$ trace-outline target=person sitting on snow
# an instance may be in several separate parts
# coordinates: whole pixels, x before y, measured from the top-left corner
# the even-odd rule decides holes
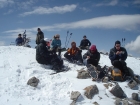
[[[47,64],[45,65],[51,64],[52,66],[51,70],[52,69],[57,71],[57,72],[61,70],[63,66],[63,60],[51,51],[49,50],[47,44],[48,46],[49,40],[50,39],[43,40],[45,39],[41,39],[40,43],[36,48],[36,59],[39,64]]]
[[[129,75],[126,64],[125,60],[126,60],[128,55],[126,49],[123,47],[121,47],[121,42],[120,41],[116,41],[115,44],[114,48],[111,49],[109,55],[109,59],[110,59],[113,66],[121,70],[123,74],[124,73],[125,75]]]
[[[100,53],[97,51],[96,46],[97,45],[92,45],[88,51],[83,55],[83,59],[86,60],[87,64],[87,65],[91,64],[96,67],[97,67],[98,64],[100,59]]]
[[[21,46],[23,43],[23,38],[21,37],[21,33],[20,35],[19,33],[18,38],[17,37],[15,41],[16,45],[17,46]]]
[[[47,44],[47,48],[50,49],[50,44],[51,46],[52,39],[44,38],[44,40],[45,40]]]
[[[74,42],[71,43],[71,48],[67,50],[67,51],[64,55],[65,59],[66,58],[71,62],[76,63],[81,65],[83,62],[82,55],[81,54],[82,50],[80,50],[77,46],[76,48],[76,43]]]
[[[61,44],[60,35],[58,34],[57,33],[54,37],[53,41],[51,43],[52,47],[52,51],[56,54],[57,49],[58,51],[58,55],[61,56]]]
[[[83,41],[82,39],[79,47],[81,49],[87,49],[88,50],[91,45],[91,43],[84,34],[83,39]]]
[[[48,63],[49,65],[52,57],[51,52],[52,54],[52,52],[48,50],[47,46],[48,44],[48,40],[41,39],[40,42],[40,43],[36,48],[36,59],[38,63],[42,64],[46,64],[47,65]]]

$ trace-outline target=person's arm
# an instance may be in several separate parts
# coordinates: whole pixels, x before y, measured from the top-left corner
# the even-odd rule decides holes
[[[116,55],[114,51],[112,50],[114,49],[111,49],[109,54],[109,58],[112,62],[116,57]]]
[[[88,46],[91,46],[91,43],[88,39]]]
[[[82,41],[81,39],[80,46],[82,46]]]
[[[39,47],[39,52],[41,56],[48,57],[50,56],[46,53],[49,53],[47,49],[46,47],[46,49],[42,46]]]
[[[83,59],[86,59],[88,55],[88,51],[83,55]]]
[[[61,47],[61,41],[60,39],[57,45],[59,47]]]
[[[15,41],[15,42],[17,46],[18,40],[18,39],[17,37]]]
[[[126,49],[124,49],[121,54],[121,60],[126,60],[128,55]]]

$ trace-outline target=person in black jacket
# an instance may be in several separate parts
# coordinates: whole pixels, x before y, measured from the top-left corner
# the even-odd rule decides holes
[[[36,48],[36,59],[38,63],[43,64],[50,64],[51,59],[53,55],[51,55],[51,51],[48,50],[47,45],[47,41],[46,41],[43,39],[41,39],[40,43]]]
[[[127,59],[127,54],[128,56],[126,49],[123,47],[121,47],[121,42],[120,41],[116,41],[115,44],[114,48],[111,49],[109,55],[109,59],[110,59],[113,66],[120,69],[124,74],[129,75],[126,64],[125,60]]]
[[[43,40],[44,38],[44,34],[39,27],[37,30],[38,32],[36,36],[36,44],[39,45],[42,38]]]
[[[87,38],[86,36],[83,36],[83,40],[81,40],[80,47],[79,45],[80,49],[87,49],[88,50],[91,45],[91,43]]]
[[[100,54],[97,50],[95,45],[92,45],[88,51],[83,55],[83,58],[84,60],[87,59],[87,65],[90,64],[91,64],[97,67],[98,64],[100,59]]]

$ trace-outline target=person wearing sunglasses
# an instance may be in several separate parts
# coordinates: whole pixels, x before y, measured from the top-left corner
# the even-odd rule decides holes
[[[58,55],[61,56],[61,44],[60,35],[58,34],[57,33],[54,37],[54,38],[51,44],[52,48],[51,48],[54,53],[56,54],[56,51],[58,51]]]
[[[123,47],[121,47],[121,42],[120,41],[116,41],[115,44],[114,48],[111,49],[109,55],[109,59],[111,60],[111,64],[115,67],[121,70],[123,74],[128,75],[129,75],[127,68],[126,62],[125,62],[127,58],[128,55],[126,49]]]
[[[91,64],[95,66],[96,68],[98,64],[100,59],[100,54],[97,49],[96,46],[97,45],[92,45],[90,48],[83,56],[84,62],[86,59],[87,65]]]

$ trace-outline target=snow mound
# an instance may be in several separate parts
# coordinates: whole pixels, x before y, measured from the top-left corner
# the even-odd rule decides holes
[[[80,66],[64,61],[64,65],[69,66],[70,70],[68,72],[64,72],[57,74],[53,75],[49,75],[55,71],[50,70],[50,66],[45,65],[41,65],[37,63],[35,58],[36,54],[36,50],[31,48],[15,46],[1,46],[0,49],[0,101],[0,105],[68,105],[73,101],[71,100],[70,99],[70,95],[72,91],[79,91],[83,95],[78,98],[77,105],[93,105],[93,102],[97,102],[101,105],[105,105],[109,104],[112,105],[114,104],[114,100],[112,98],[112,94],[110,94],[108,90],[103,86],[103,83],[94,82],[89,79],[78,79],[76,78],[77,74],[76,70],[80,70],[82,68],[87,68],[84,66]],[[94,96],[92,100],[87,99],[84,95],[84,91],[83,89],[87,86],[92,85],[96,84],[99,90],[99,94]],[[127,61],[127,65],[133,69],[135,73],[140,75],[140,60],[136,59],[132,57],[128,57]],[[127,87],[127,82],[120,82],[119,84],[126,93],[126,94],[130,99],[132,93],[134,92],[138,93],[138,90],[132,90]],[[28,85],[27,86],[27,81],[33,76],[37,77],[40,81],[37,87],[37,88],[32,87]],[[107,55],[102,55],[101,53],[100,65],[102,66],[106,65],[111,66],[111,64],[109,59]],[[87,51],[83,50],[82,54],[83,54]],[[107,93],[110,97],[105,96]],[[103,98],[100,100],[99,96]],[[63,51],[62,56],[64,53]]]

